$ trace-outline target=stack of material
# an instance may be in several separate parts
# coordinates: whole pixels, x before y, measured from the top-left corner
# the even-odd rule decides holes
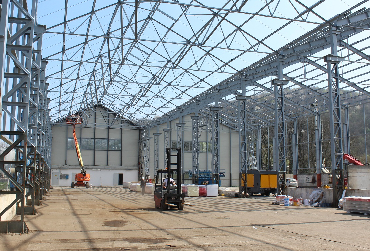
[[[286,195],[277,195],[276,198],[275,202],[272,204],[278,204],[276,205],[284,204],[284,197],[285,199]]]
[[[131,183],[130,186],[130,190],[133,191],[137,192],[141,192],[141,187],[140,183]]]
[[[188,190],[188,196],[191,197],[198,197],[199,195],[199,189],[198,185],[189,185],[187,186]]]
[[[131,182],[123,182],[123,188],[130,188]]]
[[[218,184],[211,184],[207,185],[207,197],[217,197],[218,195]]]
[[[207,186],[205,185],[199,185],[199,196],[206,197],[207,195]]]
[[[292,196],[284,195],[277,195],[276,198],[275,202],[272,204],[281,205],[285,205],[285,198],[288,198],[288,206],[291,205],[289,206],[293,205],[293,198]]]
[[[184,192],[185,196],[188,196],[188,189],[186,184],[181,184],[182,192],[183,194]]]
[[[236,196],[239,192],[239,188],[237,187],[219,187],[218,192],[219,195],[223,196],[232,197],[236,197]]]
[[[148,194],[153,194],[154,192],[154,185],[151,183],[146,183],[145,189],[145,193]]]
[[[344,197],[345,200],[343,204],[343,210],[352,213],[350,212],[365,213],[370,213],[370,197]]]

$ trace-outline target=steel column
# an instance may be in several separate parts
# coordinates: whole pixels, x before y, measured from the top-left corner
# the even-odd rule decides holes
[[[140,158],[141,166],[139,172],[139,177],[138,177],[141,181],[141,178],[147,176],[145,175],[149,175],[149,165],[150,145],[150,140],[149,136],[150,130],[149,128],[145,128],[141,130],[140,141],[141,141],[140,144],[141,148],[140,153],[141,156],[138,158]]]
[[[16,199],[12,202],[0,213],[0,218],[8,210],[14,205],[16,205],[17,214],[21,215],[20,222],[15,221],[7,222],[0,222],[0,232],[4,233],[8,233],[7,224],[14,225],[14,232],[21,233],[29,232],[25,222],[25,210],[26,188],[26,178],[27,156],[27,135],[25,132],[1,131],[1,136],[4,137],[4,135],[13,135],[15,139],[14,143],[10,142],[7,143],[11,143],[0,155],[0,169],[3,173],[10,181],[14,186],[14,191],[10,191],[14,194],[16,194]],[[12,150],[16,150],[16,160],[5,160],[5,158]],[[11,165],[12,168],[14,168],[15,172],[13,175],[9,171],[5,169],[5,164]],[[0,192],[0,194],[4,192]]]
[[[180,117],[180,122],[178,123],[176,123],[177,131],[177,149],[181,149],[181,159],[182,157],[181,163],[184,163],[183,162],[183,156],[184,158],[183,149],[183,139],[184,129],[185,123],[182,123],[182,117]],[[183,167],[181,167],[182,182],[184,182]],[[184,164],[180,164],[182,165]]]
[[[365,155],[365,163],[368,163],[367,148],[367,132],[366,123],[366,119],[365,104],[363,104],[363,117],[364,133],[364,139]]]
[[[196,116],[191,116],[192,122],[192,180],[193,184],[196,184],[196,182],[199,176],[199,135],[200,137],[199,130],[199,116],[195,115]]]
[[[177,148],[182,148],[183,146],[183,129],[185,125],[185,123],[183,123],[179,122],[181,123],[176,123],[177,131]]]
[[[284,85],[290,81],[283,79],[283,62],[279,57],[278,66],[278,79],[273,79],[272,83],[274,87],[275,107],[275,133],[274,138],[275,142],[274,147],[274,170],[278,170],[279,174],[278,180],[279,178],[280,189],[279,193],[282,194],[285,187],[286,162],[285,137],[286,127],[285,129],[284,98]]]
[[[159,136],[162,134],[157,132],[158,133],[153,133],[154,137],[154,175],[156,175],[157,171],[159,168]]]
[[[219,184],[220,160],[220,150],[219,152],[220,141],[219,128],[220,122],[219,113],[221,109],[221,107],[216,106],[214,107],[210,107],[210,109],[212,116],[212,166],[213,180],[215,184]]]
[[[236,98],[238,102],[238,116],[239,146],[239,196],[246,196],[247,194],[247,156],[247,143],[246,120],[246,101],[247,97],[242,95],[238,95]]]
[[[261,148],[262,142],[262,135],[261,128],[262,127],[258,126],[257,137],[256,151],[257,165],[257,169],[260,170],[261,170],[262,166],[262,146]]]
[[[343,127],[344,127],[343,134],[344,132],[343,139],[344,147],[343,149],[344,153],[350,154],[350,141],[349,118],[349,108],[347,105],[345,108],[345,121]]]
[[[164,135],[164,164],[168,163],[167,162],[167,157],[166,150],[167,148],[171,148],[171,140],[170,133],[171,135],[171,130],[169,123],[167,124],[168,128],[163,129]]]
[[[298,172],[299,165],[298,160],[298,124],[297,118],[294,122],[294,131],[292,137],[292,153],[293,161],[292,165],[293,177],[297,180]]]
[[[9,0],[3,0],[2,3],[1,7],[0,28],[0,51],[1,55],[0,60],[0,98],[1,96],[0,103],[0,124],[1,126],[2,118],[2,109],[3,87],[5,79],[4,75],[5,71],[6,59],[6,51],[8,24],[8,16],[9,4]]]
[[[333,204],[335,207],[338,203],[344,188],[343,171],[343,150],[342,141],[343,143],[342,134],[341,109],[340,95],[339,76],[338,65],[342,59],[337,56],[337,32],[335,27],[331,27],[331,55],[324,56],[324,60],[327,64],[329,99],[330,130],[331,134],[331,156],[332,168],[333,200]]]
[[[317,183],[317,187],[321,187],[322,183],[321,182],[322,159],[322,133],[321,120],[321,116],[318,112],[315,116],[315,132],[316,152],[316,165]],[[314,110],[317,112],[317,109]]]

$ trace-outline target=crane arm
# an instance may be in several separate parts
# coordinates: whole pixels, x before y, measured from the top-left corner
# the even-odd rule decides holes
[[[76,134],[75,127],[75,125],[73,125],[73,134],[75,145],[77,155],[78,159],[81,169],[81,173],[85,173],[83,161],[78,141]]]
[[[86,175],[86,171],[84,170],[84,166],[80,149],[76,133],[75,126],[77,124],[81,124],[82,122],[82,118],[77,115],[72,115],[66,118],[66,123],[72,125],[73,127],[73,134],[75,146],[76,151],[79,164],[81,168],[81,172],[84,176]]]
[[[351,163],[357,165],[361,165],[361,166],[363,165],[359,160],[352,156],[348,154],[344,153],[343,155],[343,159],[348,160],[350,164]]]

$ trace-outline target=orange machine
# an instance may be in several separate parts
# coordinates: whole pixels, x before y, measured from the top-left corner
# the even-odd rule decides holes
[[[71,182],[71,188],[73,188],[76,186],[84,186],[87,188],[91,187],[90,186],[89,182],[90,180],[90,174],[87,174],[84,168],[83,162],[78,142],[75,130],[75,125],[77,124],[81,124],[82,122],[82,118],[77,115],[73,115],[66,118],[66,123],[72,125],[73,127],[73,134],[76,150],[77,155],[81,169],[81,172],[75,175],[75,182]]]

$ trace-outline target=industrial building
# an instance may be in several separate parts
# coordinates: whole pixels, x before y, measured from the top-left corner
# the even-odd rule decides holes
[[[91,178],[90,183],[94,186],[114,186],[121,185],[125,182],[134,181],[138,179],[138,169],[139,129],[132,123],[126,119],[117,119],[117,115],[110,110],[100,105],[88,111],[84,111],[82,116],[83,122],[76,129],[85,166],[89,171]],[[72,130],[72,126],[66,126],[66,124],[58,123],[52,126],[52,152],[59,153],[51,156],[51,186],[70,186],[74,180],[75,174],[80,172],[80,167],[76,153]]]
[[[221,187],[235,187],[235,197],[244,198],[251,195],[251,189],[267,180],[274,186],[254,192],[269,195],[274,188],[276,195],[292,194],[298,198],[317,189],[324,189],[325,205],[337,207],[345,191],[352,196],[370,196],[367,129],[370,125],[368,112],[370,97],[370,50],[369,46],[370,2],[357,0],[292,1],[288,0],[198,1],[117,0],[113,1],[92,0],[72,2],[44,0],[2,0],[1,5],[0,34],[0,80],[1,84],[0,121],[1,131],[0,150],[0,197],[3,202],[0,211],[0,231],[26,232],[25,215],[34,215],[51,188],[83,186],[104,189],[109,186],[120,189],[130,182],[152,182],[159,170],[168,168],[168,152],[179,152],[181,168],[181,184],[186,185],[216,184]],[[287,188],[287,177],[298,179],[298,189]],[[20,221],[2,220],[14,214],[20,215]],[[78,180],[79,173],[86,180]]]

